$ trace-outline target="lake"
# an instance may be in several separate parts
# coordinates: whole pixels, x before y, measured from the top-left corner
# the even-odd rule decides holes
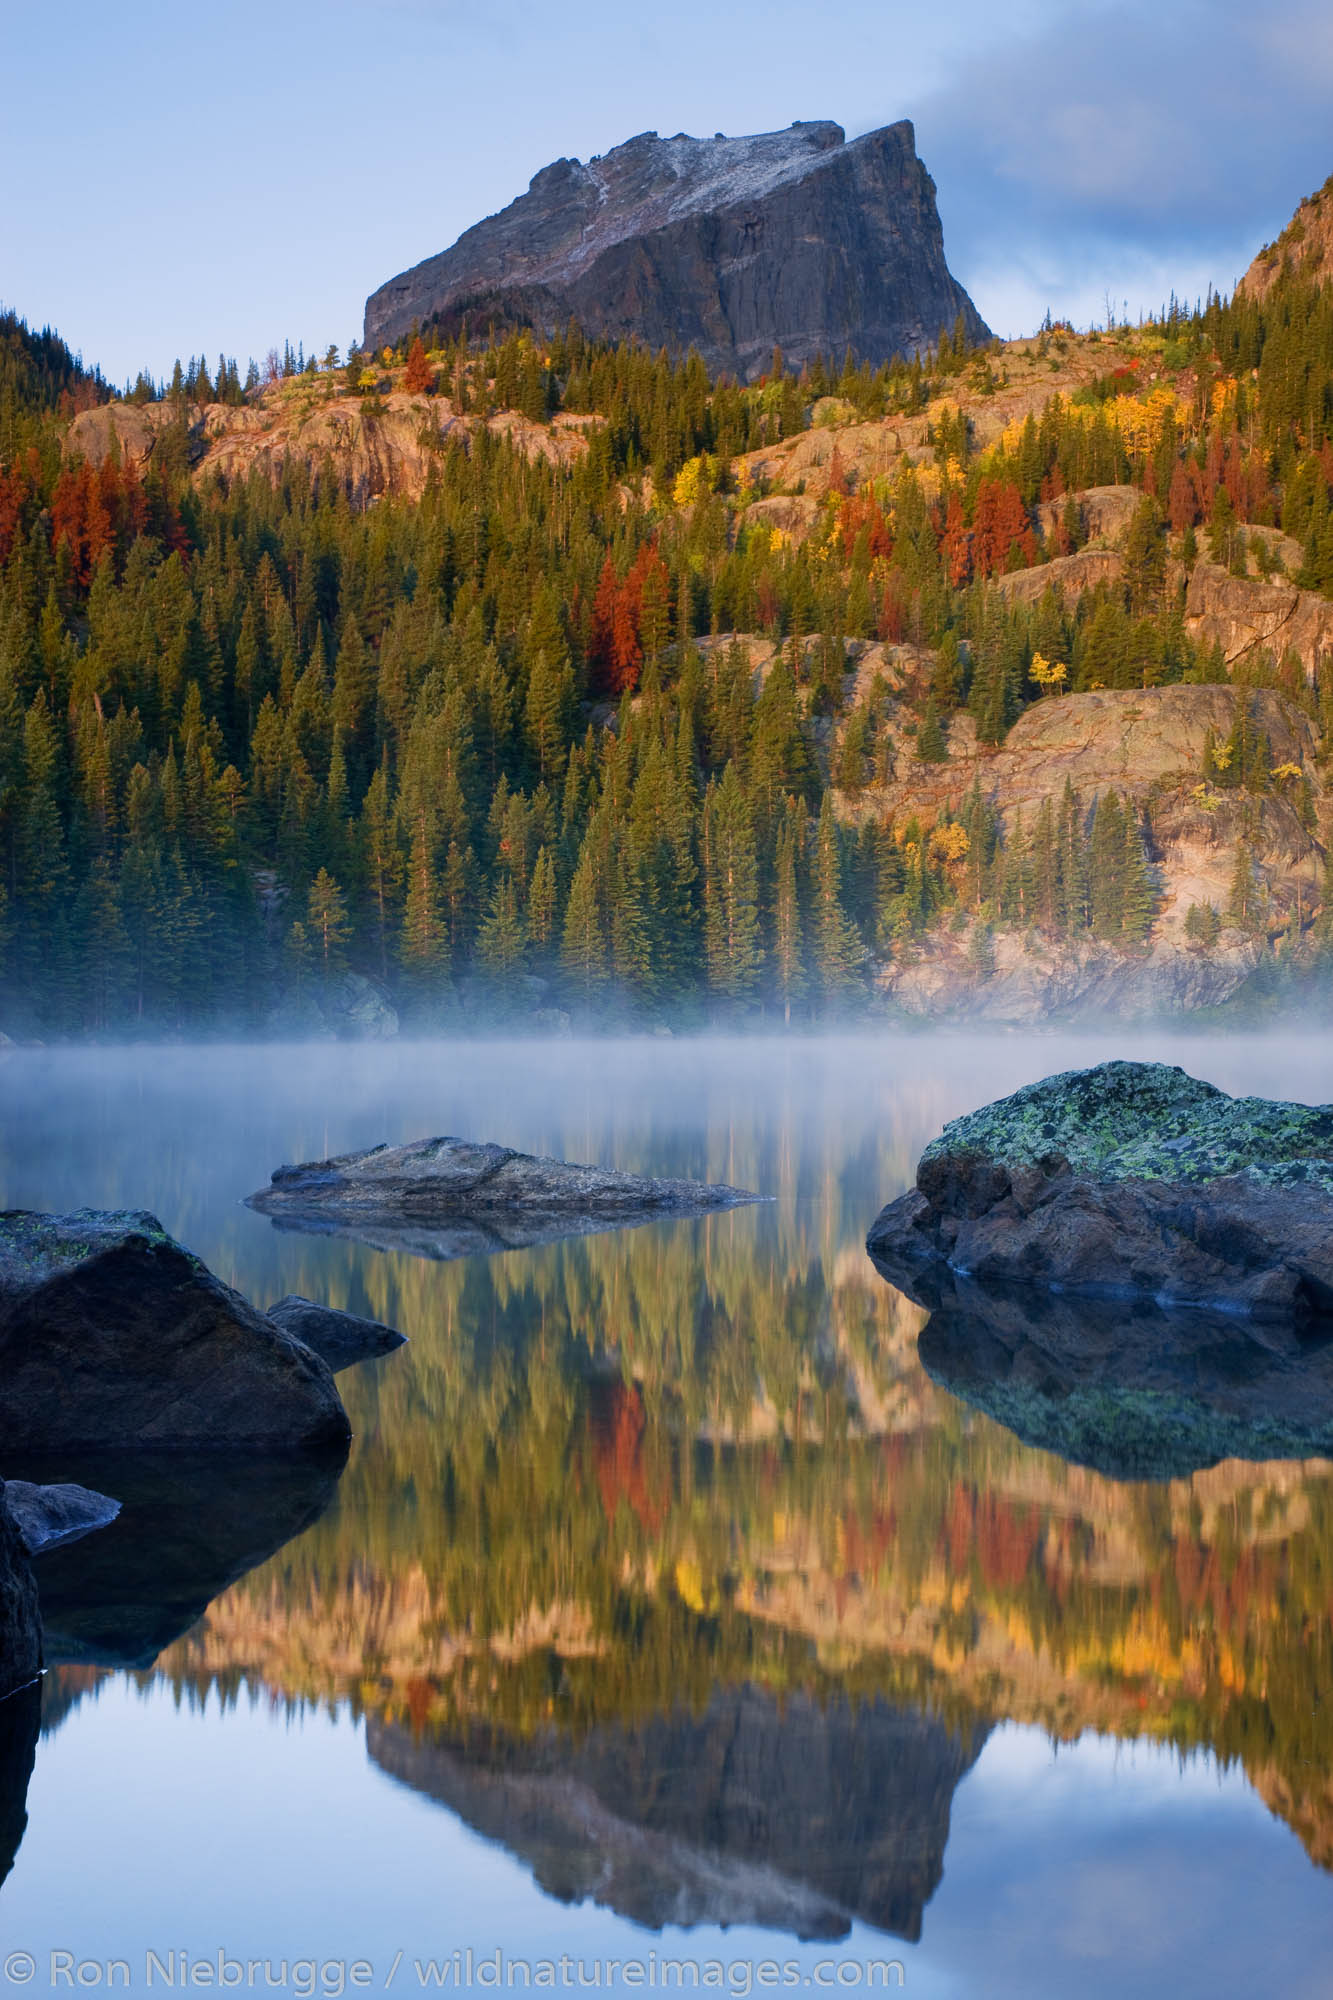
[[[928,1316],[875,1273],[863,1237],[944,1120],[1042,1075],[1118,1055],[1171,1060],[1234,1091],[1333,1100],[1333,1049],[1324,1037],[918,1038],[14,1050],[0,1066],[0,1193],[7,1208],[143,1207],[261,1307],[292,1291],[397,1325],[410,1345],[338,1377],[356,1435],[346,1470],[244,1463],[52,1465],[126,1501],[111,1529],[37,1559],[49,1658],[39,1704],[0,1717],[0,1867],[0,1950],[7,1988],[409,1993],[454,1987],[885,1987],[928,1996],[1328,1991],[1333,1938],[1333,1463],[1298,1456],[1225,1458],[1154,1479],[1120,1477],[1028,1442],[923,1368],[916,1341]],[[643,1172],[727,1181],[772,1197],[758,1206],[450,1262],[277,1227],[242,1204],[279,1163],[445,1132]]]

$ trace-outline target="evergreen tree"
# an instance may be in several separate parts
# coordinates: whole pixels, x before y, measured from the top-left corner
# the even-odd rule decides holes
[[[757,854],[751,810],[734,763],[728,763],[721,782],[711,782],[705,801],[703,819],[703,882],[707,976],[711,992],[728,1002],[738,1002],[750,996],[758,986],[761,964],[759,934]]]
[[[306,932],[319,956],[322,975],[326,980],[345,963],[345,944],[350,934],[345,897],[337,881],[322,865],[308,890]]]
[[[815,969],[823,993],[832,1004],[843,1002],[859,987],[866,958],[865,948],[843,905],[841,843],[829,793],[824,794],[815,837],[814,894],[812,925]]]

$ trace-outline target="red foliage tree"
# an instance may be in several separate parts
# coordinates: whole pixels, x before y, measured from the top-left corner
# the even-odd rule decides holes
[[[403,385],[409,394],[418,395],[429,393],[433,386],[435,372],[430,363],[422,340],[418,335],[413,341],[408,353]]]
[[[965,526],[961,494],[953,489],[949,494],[940,540],[940,546],[950,584],[955,588],[963,588],[970,579],[972,563],[971,538]]]

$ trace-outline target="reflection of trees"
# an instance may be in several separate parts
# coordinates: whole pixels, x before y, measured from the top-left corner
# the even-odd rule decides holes
[[[1333,1765],[1333,1467],[1228,1463],[1169,1485],[1120,1485],[1036,1451],[931,1386],[913,1360],[920,1313],[815,1227],[815,1212],[789,1208],[579,1241],[512,1258],[431,1267],[375,1257],[364,1268],[374,1308],[411,1325],[413,1345],[381,1366],[345,1377],[358,1442],[333,1509],[303,1537],[223,1598],[159,1666],[187,1687],[254,1676],[292,1698],[351,1699],[388,1722],[450,1730],[480,1721],[520,1736],[553,1722],[577,1731],[706,1700],[717,1684],[916,1700],[965,1728],[974,1716],[1035,1720],[1064,1738],[1091,1726],[1239,1758],[1320,1853],[1327,1847],[1328,1806],[1310,1776]]]

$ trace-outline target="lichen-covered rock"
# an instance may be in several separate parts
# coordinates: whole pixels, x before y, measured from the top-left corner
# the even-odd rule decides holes
[[[16,1211],[0,1214],[0,1431],[11,1454],[116,1448],[289,1450],[345,1446],[350,1429],[328,1369],[318,1357],[222,1283],[145,1212],[84,1210],[65,1216]]]
[[[1252,1097],[1236,1098],[1172,1065],[1115,1060],[1087,1070],[1059,1073],[951,1122],[922,1154],[917,1182],[959,1154],[979,1154],[1006,1167],[1027,1168],[1059,1153],[1073,1172],[1117,1180],[1152,1179],[1201,1182],[1239,1173],[1272,1186],[1306,1181],[1333,1194],[1333,1106],[1313,1106]]]
[[[886,1274],[907,1289],[934,1266],[946,1265],[986,1283],[1022,1282],[1091,1295],[1150,1298],[1166,1303],[1210,1304],[1272,1316],[1333,1312],[1333,1108],[1235,1098],[1171,1065],[1116,1062],[1051,1077],[951,1123],[921,1156],[914,1190],[882,1210],[868,1236],[868,1249]]]

